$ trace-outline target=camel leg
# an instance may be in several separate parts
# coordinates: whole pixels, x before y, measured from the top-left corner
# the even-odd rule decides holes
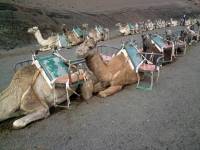
[[[114,94],[122,89],[122,86],[120,85],[118,86],[111,86],[105,90],[100,92],[99,91],[99,96],[102,97],[106,97]]]
[[[109,82],[105,82],[101,81],[103,82],[99,82],[94,85],[93,93],[97,93],[104,90],[108,87],[110,83]]]
[[[45,118],[46,118],[50,115],[49,110],[49,109],[43,107],[43,108],[40,109],[35,112],[29,114],[15,121],[14,120],[13,127],[16,128],[22,128],[26,126],[28,124],[34,121],[39,120]]]
[[[17,128],[21,128],[26,126],[28,124],[32,122],[40,119],[45,118],[48,116],[49,116],[49,109],[48,105],[44,102],[39,100],[37,96],[35,94],[30,85],[27,90],[23,94],[21,99],[20,110],[27,114],[27,115],[17,120],[13,123],[13,127]]]

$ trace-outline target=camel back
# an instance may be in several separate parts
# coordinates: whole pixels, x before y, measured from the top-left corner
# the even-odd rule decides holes
[[[134,25],[130,23],[128,23],[128,26],[130,30],[133,30],[134,29]]]
[[[34,60],[33,61],[37,68],[40,68],[42,70],[42,74],[45,79],[50,86],[51,88],[53,84],[58,78],[68,75],[68,79],[71,79],[70,72],[71,74],[70,65],[71,64],[75,64],[73,65],[79,64],[85,62],[82,60],[77,60],[71,61],[69,62],[71,63],[69,64],[66,64],[62,58],[57,56],[57,55],[50,53],[51,54],[39,55],[34,56]]]
[[[164,48],[166,44],[164,40],[161,36],[154,34],[156,35],[152,35],[151,38],[152,42],[155,43],[156,46],[159,50],[160,52],[164,51],[162,49]]]
[[[70,48],[71,47],[69,39],[67,38],[65,34],[60,34],[59,36],[59,40],[60,46],[66,48]]]
[[[74,29],[72,30],[75,34],[77,37],[82,38],[84,37],[84,32],[78,27],[74,27],[76,28],[72,28]]]
[[[133,45],[129,43],[125,43],[127,44],[120,50],[120,54],[122,52],[128,59],[129,65],[130,63],[131,68],[137,72],[138,71],[137,69],[139,65],[140,67],[140,65],[143,61],[139,53],[138,52],[137,48]]]
[[[56,78],[64,75],[68,73],[68,69],[66,65],[64,63],[62,59],[52,54],[47,54],[49,55],[36,56],[36,59],[40,65],[41,66],[48,77],[50,81],[52,81],[56,79]]]
[[[174,47],[171,41],[166,41],[160,36],[156,34],[155,34],[151,36],[150,36],[152,44],[155,44],[156,48],[160,51],[159,52],[163,54],[164,58],[163,64],[165,62],[172,62],[173,60],[173,56],[175,55],[174,51]]]
[[[94,28],[100,33],[104,33],[104,30],[102,26],[99,25]]]

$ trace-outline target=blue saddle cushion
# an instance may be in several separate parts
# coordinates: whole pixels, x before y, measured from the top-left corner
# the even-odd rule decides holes
[[[166,44],[163,38],[157,35],[152,35],[152,39],[155,43],[156,44],[161,48],[164,48]]]
[[[137,68],[138,65],[143,61],[141,57],[136,48],[137,47],[132,46],[131,44],[127,44],[125,47],[125,49],[135,69],[136,68]]]
[[[37,55],[36,57],[36,61],[37,60],[44,71],[49,79],[51,81],[57,78],[65,75],[68,74],[68,66],[64,64],[64,61],[60,58],[53,54],[48,54],[44,55],[39,55],[41,56]]]

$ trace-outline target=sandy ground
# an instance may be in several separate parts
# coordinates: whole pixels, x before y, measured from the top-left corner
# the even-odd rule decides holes
[[[136,89],[135,85],[128,86],[118,93],[105,99],[94,97],[87,103],[81,100],[73,100],[70,110],[58,109],[53,111],[52,115],[47,119],[36,122],[21,130],[14,130],[6,129],[11,123],[12,119],[10,122],[0,124],[1,131],[0,134],[0,150],[12,149],[23,150],[31,149],[38,150],[60,150],[64,149],[83,150],[101,150],[105,149],[116,150],[120,149],[125,150],[133,149],[140,150],[196,150],[200,150],[200,98],[199,94],[200,82],[199,78],[200,70],[199,66],[200,58],[199,52],[200,44],[190,47],[187,52],[186,56],[178,58],[176,62],[163,67],[159,81],[151,92],[144,91]],[[0,63],[6,65],[0,67],[7,68],[4,72],[9,72],[6,60],[10,62],[21,59],[27,55],[22,55],[15,57],[7,57],[4,61],[0,58]],[[119,46],[122,38],[117,38],[106,42],[103,44]],[[134,36],[135,40],[140,37]],[[74,53],[71,50],[70,54]]]

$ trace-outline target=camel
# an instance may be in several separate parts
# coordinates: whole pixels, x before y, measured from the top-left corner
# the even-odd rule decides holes
[[[96,91],[100,97],[106,97],[115,93],[121,90],[123,86],[130,84],[136,83],[138,80],[138,74],[133,70],[132,69],[127,60],[128,58],[122,53],[112,57],[108,62],[105,62],[99,52],[92,49],[87,46],[85,46],[80,49],[76,49],[76,53],[78,57],[82,57],[86,59],[86,62],[88,67],[94,74],[99,82],[103,82],[108,83],[103,86],[105,87],[99,88],[100,90]]]
[[[92,49],[96,46],[97,42],[92,38],[88,36],[87,36],[85,41],[77,47],[78,52],[80,50],[86,50],[84,49],[88,50],[86,49]]]
[[[183,53],[183,56],[186,52],[186,48],[187,46],[186,39],[187,33],[184,32],[184,30],[182,30],[179,32],[172,32],[172,30],[166,30],[166,39],[169,41],[173,41],[174,45],[175,52],[176,56],[181,56]]]
[[[70,42],[72,46],[78,45],[82,43],[84,41],[84,37],[80,37],[76,35],[74,31],[69,31],[69,30],[65,24],[63,24],[62,27],[62,29],[64,33]]]
[[[169,27],[176,27],[178,25],[178,21],[177,20],[173,20],[173,18],[170,18],[170,20],[166,22],[166,26]]]
[[[28,33],[33,34],[42,48],[40,48],[40,51],[46,51],[57,48],[60,48],[61,46],[59,42],[59,35],[57,35],[51,36],[46,39],[43,38],[39,29],[37,26],[33,27],[28,29]]]
[[[148,19],[145,23],[146,30],[149,31],[154,30],[154,25],[152,21]]]
[[[178,25],[178,21],[176,20],[172,20],[174,19],[170,18],[170,22],[172,27],[176,27]]]
[[[199,31],[196,32],[192,29],[194,28],[193,25],[191,25],[186,28],[187,36],[187,41],[190,46],[193,42],[195,42],[199,41],[199,35],[200,37],[199,32]]]
[[[134,30],[130,28],[130,27],[127,23],[127,25],[123,27],[121,23],[117,23],[116,26],[119,27],[119,31],[121,34],[126,36],[127,35],[133,34],[134,32]]]
[[[109,32],[110,32],[108,28],[104,28],[101,26],[99,26],[95,25],[95,28],[90,30],[88,33],[88,35],[89,37],[94,39],[95,43],[96,42],[107,40],[109,39]]]
[[[40,70],[35,67],[35,65],[28,65],[19,70],[15,73],[11,82],[7,89],[0,93],[0,122],[13,117],[24,116],[18,119],[13,122],[13,128],[22,128],[34,121],[46,118],[50,115],[49,108],[53,106],[59,106],[57,105],[67,100],[67,96],[71,96],[76,88],[74,87],[66,93],[66,88],[59,88],[51,89],[42,75]],[[83,95],[84,98],[88,99],[91,97],[90,93],[90,89],[93,90],[93,86],[91,80],[89,79],[83,83],[82,91],[84,92]],[[71,77],[72,82],[77,80],[78,76],[76,71]],[[83,75],[87,73],[82,70],[80,73]],[[90,77],[90,75],[86,75],[86,78]]]

